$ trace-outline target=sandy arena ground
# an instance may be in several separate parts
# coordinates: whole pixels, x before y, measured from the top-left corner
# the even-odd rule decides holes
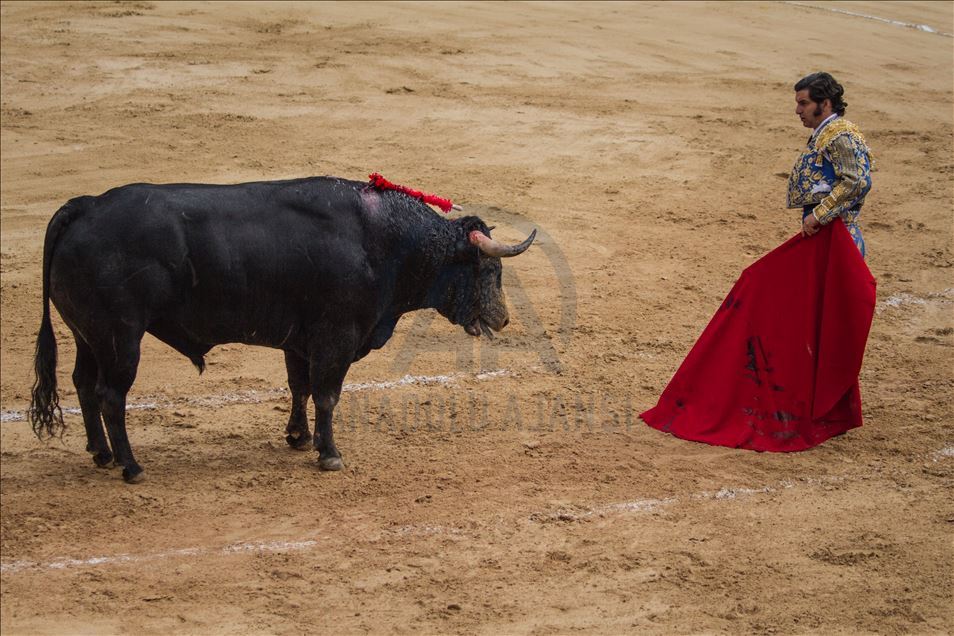
[[[352,4],[8,3],[1,4],[2,40],[2,623],[6,634],[435,633],[951,633],[954,629],[954,498],[952,213],[954,209],[954,4],[915,2],[647,4]],[[288,405],[281,352],[235,345],[214,349],[202,377],[185,359],[148,336],[128,418],[132,443],[149,479],[133,487],[89,461],[80,416],[69,410],[64,440],[39,443],[23,419],[32,380],[32,352],[41,310],[41,249],[46,222],[66,199],[130,182],[234,182],[329,174],[360,179],[375,170],[400,183],[448,196],[498,226],[496,236],[515,241],[537,226],[540,244],[505,266],[513,322],[491,345],[425,312],[405,319],[389,345],[353,366],[335,427],[346,471],[319,473],[315,454],[290,451],[282,440]],[[847,86],[848,116],[862,127],[876,155],[878,172],[862,218],[880,298],[861,379],[866,425],[811,451],[792,455],[754,453],[685,442],[650,429],[636,419],[657,397],[743,268],[798,230],[797,214],[783,209],[785,178],[808,133],[794,116],[793,82],[816,69],[828,69]],[[73,345],[57,316],[64,406],[78,407],[72,387]]]

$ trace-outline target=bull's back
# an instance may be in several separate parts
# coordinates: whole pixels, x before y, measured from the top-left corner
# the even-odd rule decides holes
[[[231,185],[176,184],[166,185],[134,184],[117,188],[97,197],[85,198],[85,209],[60,236],[51,262],[51,295],[60,312],[82,321],[91,310],[130,314],[148,324],[154,320],[173,321],[208,341],[239,341],[249,333],[269,328],[270,321],[287,322],[307,307],[361,276],[362,262],[358,200],[353,183],[321,178]]]

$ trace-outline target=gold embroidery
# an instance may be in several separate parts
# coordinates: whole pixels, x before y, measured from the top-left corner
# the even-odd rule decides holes
[[[841,118],[837,118],[824,127],[815,140],[814,144],[814,148],[817,152],[821,153],[825,151],[830,143],[837,137],[846,133],[860,142],[867,150],[867,143],[857,126],[848,120]]]

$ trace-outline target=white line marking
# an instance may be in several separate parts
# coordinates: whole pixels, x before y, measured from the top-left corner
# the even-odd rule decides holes
[[[954,457],[954,446],[949,446],[939,450],[934,453],[933,458],[936,463],[940,458],[950,458]]]
[[[688,500],[709,500],[722,501],[778,492],[796,487],[801,483],[810,486],[840,482],[847,478],[841,477],[823,477],[821,478],[808,478],[801,482],[782,481],[775,485],[758,488],[734,488],[724,487],[714,492],[705,491],[680,497],[671,497],[659,499],[647,499],[607,504],[592,508],[560,509],[547,513],[535,513],[530,516],[530,521],[577,521],[597,517],[604,517],[610,514],[637,513],[650,512]]]
[[[796,481],[783,480],[774,485],[757,488],[738,487],[734,488],[724,487],[715,492],[707,491],[659,499],[644,499],[606,504],[592,508],[581,507],[531,514],[529,518],[530,522],[563,521],[578,521],[596,516],[601,517],[631,513],[653,512],[661,508],[691,500],[730,501],[752,496],[779,492],[802,486],[811,487],[865,478],[860,475],[851,477],[835,476],[803,479]],[[254,541],[233,543],[216,548],[183,548],[144,554],[122,554],[111,556],[101,556],[82,559],[63,557],[46,562],[23,560],[0,562],[0,573],[14,573],[26,571],[63,570],[68,568],[137,563],[182,557],[224,556],[242,553],[287,552],[308,550],[318,545],[316,538],[292,541]],[[428,524],[414,524],[391,528],[384,528],[385,532],[400,536],[424,536],[440,534],[460,535],[464,532],[457,528]],[[954,445],[935,451],[934,457],[954,457]]]
[[[902,292],[891,296],[884,300],[878,303],[878,310],[880,311],[887,307],[895,308],[903,305],[907,305],[911,304],[916,305],[923,305],[927,304],[927,300],[923,298],[915,296],[906,292]]]
[[[784,3],[789,5],[812,9],[832,12],[881,22],[897,26],[913,29],[946,37],[954,37],[954,34],[938,31],[928,25],[912,23],[884,18],[845,10],[832,7],[823,7],[800,2],[789,1]]]
[[[637,500],[628,502],[616,503],[603,506],[592,513],[600,514],[604,514],[608,512],[650,512],[662,507],[670,505],[676,502],[677,498],[667,498],[665,499],[651,499]]]
[[[415,376],[407,375],[397,380],[381,382],[350,384],[343,385],[342,392],[349,392],[381,389],[385,390],[403,386],[416,385],[434,385],[449,386],[453,384],[454,380],[463,374],[454,374],[452,375],[424,376]]]
[[[266,390],[256,390],[252,389],[223,395],[202,396],[161,401],[133,402],[126,406],[126,411],[170,409],[186,406],[212,407],[233,404],[255,404],[274,399],[287,397],[288,388],[280,387]],[[510,375],[511,371],[504,369],[473,374],[460,372],[448,375],[426,376],[417,376],[407,375],[397,380],[378,382],[344,384],[342,392],[356,392],[374,390],[387,390],[411,385],[429,386],[433,385],[454,386],[457,381],[471,377],[478,381],[491,380]],[[0,411],[0,423],[19,422],[26,420],[26,413],[21,410]],[[81,409],[74,407],[63,407],[63,413],[69,415],[81,415]]]
[[[179,557],[191,557],[207,555],[227,555],[239,553],[283,552],[306,550],[313,547],[319,543],[315,540],[298,541],[244,542],[226,545],[218,548],[185,548],[139,555],[127,554],[94,557],[83,559],[59,558],[50,562],[42,563],[24,560],[0,563],[0,572],[18,572],[26,570],[60,570],[77,567],[135,563]]]
[[[934,292],[930,293],[925,297],[916,296],[906,292],[902,292],[891,296],[877,303],[876,310],[879,313],[886,308],[896,308],[905,305],[924,305],[933,304],[944,305],[954,303],[954,288],[948,288],[939,292]]]
[[[409,536],[456,535],[462,534],[461,530],[457,528],[450,528],[438,525],[422,524],[424,525],[407,525],[389,529],[392,533],[403,536]]]
[[[0,423],[15,422],[23,421],[25,418],[23,411],[15,410],[11,410],[9,411],[4,411],[0,412]],[[64,409],[64,413],[69,411],[66,409]]]

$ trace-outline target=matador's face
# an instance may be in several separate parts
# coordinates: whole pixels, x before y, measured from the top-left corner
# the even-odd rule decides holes
[[[819,124],[832,114],[832,109],[831,100],[826,99],[819,103],[812,100],[808,89],[804,89],[796,92],[795,96],[796,106],[795,112],[799,117],[805,127],[812,129],[816,128]]]

